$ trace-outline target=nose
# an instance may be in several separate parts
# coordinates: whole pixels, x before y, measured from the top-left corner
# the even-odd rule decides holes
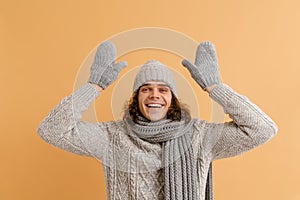
[[[159,92],[157,88],[154,88],[151,92],[149,96],[151,98],[155,98],[155,99],[159,98]]]

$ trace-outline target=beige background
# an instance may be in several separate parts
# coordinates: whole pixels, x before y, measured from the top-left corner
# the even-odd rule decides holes
[[[300,45],[300,14],[299,10],[300,4],[297,0],[210,1],[199,0],[185,1],[166,0],[162,1],[131,0],[127,1],[63,1],[59,0],[45,1],[32,0],[24,1],[17,0],[5,1],[1,0],[0,12],[0,87],[2,94],[0,100],[1,111],[0,118],[1,123],[0,156],[0,200],[99,199],[105,199],[105,186],[101,164],[93,159],[74,155],[51,146],[42,141],[36,132],[38,125],[50,110],[64,97],[72,92],[77,73],[81,65],[89,53],[102,41],[114,35],[127,30],[145,27],[161,27],[181,32],[197,41],[210,40],[214,42],[217,48],[221,72],[223,81],[239,92],[247,96],[258,105],[276,121],[279,127],[278,135],[267,144],[238,157],[216,161],[214,169],[215,200],[244,199],[300,200],[299,145],[300,137],[299,118],[299,109],[300,63],[299,59]],[[180,65],[181,58],[170,53],[154,50],[135,51],[121,57],[130,63],[121,75],[150,58],[158,59],[173,66],[185,76],[196,90],[197,86]],[[96,100],[98,121],[114,119],[108,108],[115,83]],[[197,95],[199,105],[209,105],[209,98],[199,89]],[[210,119],[210,110],[204,106],[200,113],[203,119]]]

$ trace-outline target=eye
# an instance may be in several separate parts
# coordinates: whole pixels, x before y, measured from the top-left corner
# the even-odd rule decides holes
[[[149,92],[150,91],[149,88],[145,87],[143,87],[139,90],[142,92]]]
[[[163,93],[168,93],[169,92],[169,88],[167,87],[163,87],[165,88],[160,88],[160,92]]]

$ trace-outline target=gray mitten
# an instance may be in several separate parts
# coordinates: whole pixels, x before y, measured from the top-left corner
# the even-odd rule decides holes
[[[220,84],[221,83],[219,70],[215,47],[214,47],[213,43],[209,42],[210,41],[201,42],[197,49],[196,55],[195,64],[191,63],[189,60],[185,59],[182,61],[182,65],[188,69],[194,79],[201,87],[204,90],[209,86],[216,84]]]
[[[104,41],[106,42],[101,43],[97,49],[93,64],[92,65],[90,71],[89,83],[93,83],[98,85],[105,89],[113,82],[117,79],[118,75],[123,68],[127,66],[127,63],[123,61],[118,63],[115,62],[116,58],[116,50],[114,44],[109,41]]]

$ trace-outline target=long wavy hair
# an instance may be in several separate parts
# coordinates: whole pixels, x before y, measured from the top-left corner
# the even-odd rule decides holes
[[[167,119],[171,119],[173,121],[190,120],[191,118],[190,112],[188,106],[185,104],[180,102],[175,95],[171,92],[172,93],[171,104],[167,112],[166,117]],[[125,111],[129,111],[128,112],[132,120],[135,122],[137,121],[138,116],[143,116],[139,108],[138,103],[138,99],[139,89],[135,92],[134,92],[129,100],[128,104],[125,107]]]

